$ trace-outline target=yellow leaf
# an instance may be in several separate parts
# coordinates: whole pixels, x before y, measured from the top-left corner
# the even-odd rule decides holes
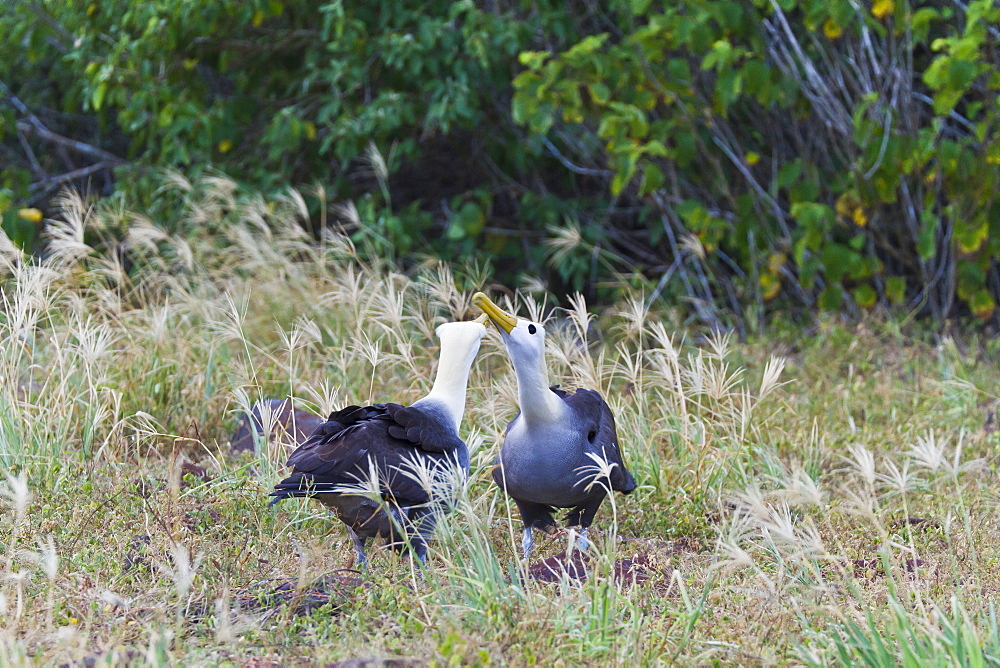
[[[888,16],[894,13],[895,9],[895,4],[894,0],[875,0],[871,12],[874,17],[881,21],[885,19]]]
[[[823,26],[823,30],[826,37],[831,40],[834,40],[842,36],[843,32],[843,28],[835,22],[831,19],[827,19]]]
[[[185,70],[191,70],[195,68],[198,64],[199,60],[195,58],[189,58],[184,60],[183,65]]]
[[[964,234],[958,235],[958,247],[962,253],[969,254],[977,252],[989,238],[989,227],[984,223],[971,234]]]
[[[18,211],[18,216],[23,219],[33,223],[36,223],[42,220],[43,214],[38,208],[23,208]]]
[[[852,213],[852,219],[855,224],[860,227],[863,227],[867,225],[868,219],[863,209],[859,206],[860,207],[855,207]]]
[[[311,141],[316,139],[317,135],[316,125],[311,121],[306,121],[304,124],[304,132],[307,139]]]
[[[838,215],[844,218],[849,217],[856,204],[852,195],[848,193],[844,193],[838,197],[835,203],[835,210]]]
[[[224,154],[231,150],[233,146],[232,140],[224,139],[218,143],[218,148],[219,152]]]
[[[263,11],[257,10],[254,14],[251,22],[254,27],[260,27],[264,21],[265,15]]]
[[[92,15],[96,11],[97,7],[96,3],[91,3],[88,7],[86,11],[86,14],[88,17]]]
[[[786,261],[786,254],[776,252],[770,254],[768,260],[768,266],[771,272],[777,273]]]
[[[985,320],[989,319],[994,313],[996,305],[992,300],[987,301],[985,300],[974,305],[972,309],[974,315],[979,318]]]
[[[768,301],[776,297],[779,293],[781,289],[781,282],[779,277],[769,273],[760,274],[759,281],[762,291],[762,295],[765,301]]]
[[[757,164],[760,160],[760,156],[758,153],[750,151],[745,156],[745,160],[748,165],[753,166]]]

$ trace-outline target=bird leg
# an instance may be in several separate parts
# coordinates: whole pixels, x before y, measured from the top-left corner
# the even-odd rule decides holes
[[[532,529],[530,526],[525,526],[522,541],[522,546],[523,556],[526,562],[528,560],[532,551],[534,544]]]
[[[587,537],[589,527],[577,527],[573,526],[565,530],[561,529],[558,535],[569,535],[569,539],[566,550],[567,556],[571,555],[574,549],[578,549],[582,552],[586,552],[589,548],[591,544]]]
[[[367,566],[367,561],[365,549],[366,540],[358,535],[351,527],[348,527],[348,532],[353,544],[355,555],[354,564],[351,566],[355,566],[359,569],[365,569]]]
[[[404,517],[403,509],[392,503],[388,503],[388,510],[390,517],[390,538],[392,546],[399,551],[408,545],[408,534],[405,515]]]
[[[431,510],[425,507],[421,508],[415,508],[411,507],[406,509],[408,514],[415,529],[414,533],[410,537],[413,552],[422,565],[426,567],[426,558],[429,541],[434,531],[436,523],[436,518]]]

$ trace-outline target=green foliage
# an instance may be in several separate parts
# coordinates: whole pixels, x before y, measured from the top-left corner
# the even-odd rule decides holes
[[[676,237],[697,237],[710,277],[745,300],[778,297],[837,310],[847,300],[853,308],[870,309],[880,302],[926,304],[935,316],[947,315],[956,296],[976,317],[991,319],[1000,293],[1000,203],[995,194],[1000,182],[1000,96],[994,43],[1000,27],[1000,8],[988,0],[973,1],[965,8],[922,7],[916,3],[877,2],[869,8],[855,3],[790,0],[776,4],[689,0],[664,7],[643,3],[617,3],[626,31],[589,36],[564,51],[522,53],[525,70],[515,79],[514,118],[538,133],[568,132],[593,133],[612,173],[607,185],[612,195],[632,199],[672,226]],[[791,262],[774,267],[787,254]]]
[[[2,227],[20,246],[32,246],[38,230],[15,212],[27,206],[49,211],[49,199],[63,184],[86,186],[105,195],[122,190],[155,211],[162,208],[151,167],[181,169],[194,179],[207,170],[221,171],[262,190],[322,184],[322,196],[308,200],[315,227],[332,222],[345,225],[374,252],[411,265],[426,256],[490,263],[505,282],[549,268],[553,292],[606,289],[623,273],[633,282],[658,283],[655,294],[697,305],[696,316],[711,324],[777,310],[843,309],[855,315],[885,305],[942,317],[964,313],[995,321],[1000,293],[1000,123],[1000,69],[994,45],[1000,35],[1000,7],[987,0],[952,6],[904,0],[857,4],[848,0],[714,1],[581,3],[448,0],[372,3],[343,0],[223,0],[203,6],[180,0],[130,3],[17,2],[0,19],[0,154],[8,165],[0,183]],[[357,217],[327,206],[352,199]]]
[[[0,81],[50,131],[112,155],[92,165],[110,184],[112,167],[117,188],[158,211],[162,206],[150,167],[180,169],[192,180],[207,170],[220,171],[268,192],[294,185],[324,184],[325,201],[309,203],[316,218],[332,219],[316,210],[325,203],[354,199],[360,218],[337,221],[354,227],[357,238],[369,238],[375,251],[403,258],[432,253],[448,259],[476,257],[524,266],[524,248],[518,235],[489,233],[491,217],[503,215],[506,229],[523,207],[547,206],[546,217],[559,216],[560,200],[535,197],[530,189],[502,184],[533,179],[540,157],[539,147],[519,141],[520,131],[509,117],[508,89],[519,53],[545,32],[576,39],[571,14],[557,3],[514,2],[492,11],[468,1],[373,3],[338,0],[317,4],[303,0],[225,0],[204,6],[180,0],[130,4],[42,1],[17,3],[0,17],[0,49],[11,55],[0,64]],[[17,168],[5,173],[0,198],[7,233],[16,238],[11,209],[30,204],[53,214],[47,200],[63,182],[111,193],[112,187],[94,188],[93,176],[61,180],[59,174],[75,171],[80,154],[72,146],[40,136],[4,91],[0,90],[0,148]],[[526,259],[543,260],[540,251]]]
[[[1000,637],[996,624],[995,609],[990,605],[990,623],[979,629],[957,597],[951,600],[951,614],[944,610],[934,610],[933,616],[934,626],[916,625],[905,607],[895,596],[890,596],[888,603],[890,614],[885,631],[870,610],[866,611],[863,623],[850,619],[844,621],[841,632],[833,636],[837,659],[844,666],[950,666],[1000,666]]]

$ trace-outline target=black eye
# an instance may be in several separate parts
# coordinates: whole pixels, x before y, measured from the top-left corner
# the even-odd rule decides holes
[[[535,325],[533,324],[529,324],[528,329],[529,334],[535,334],[537,330]]]

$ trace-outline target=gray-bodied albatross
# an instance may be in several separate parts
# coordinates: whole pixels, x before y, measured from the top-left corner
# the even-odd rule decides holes
[[[421,562],[426,562],[427,545],[439,513],[447,507],[456,470],[468,474],[470,452],[458,433],[464,413],[469,372],[486,331],[484,315],[475,321],[443,323],[435,330],[440,341],[439,367],[430,394],[407,407],[393,403],[348,407],[336,412],[291,454],[287,463],[294,471],[274,487],[272,505],[288,497],[314,497],[333,511],[348,528],[359,566],[366,564],[365,544],[369,538],[383,537],[400,553],[410,547]],[[351,492],[351,487],[372,478],[374,471],[381,501]]]
[[[532,528],[551,534],[557,530],[553,515],[556,508],[570,508],[565,520],[568,527],[579,527],[578,546],[585,549],[588,545],[585,535],[609,489],[628,494],[636,488],[636,482],[624,465],[612,411],[598,392],[582,388],[571,394],[548,385],[548,373],[545,358],[545,331],[542,325],[506,313],[482,293],[475,293],[472,302],[486,313],[499,330],[517,377],[519,413],[508,425],[493,474],[494,481],[515,501],[524,524],[522,546],[525,560],[529,557],[534,543]],[[597,474],[595,457],[611,466],[607,475]]]

